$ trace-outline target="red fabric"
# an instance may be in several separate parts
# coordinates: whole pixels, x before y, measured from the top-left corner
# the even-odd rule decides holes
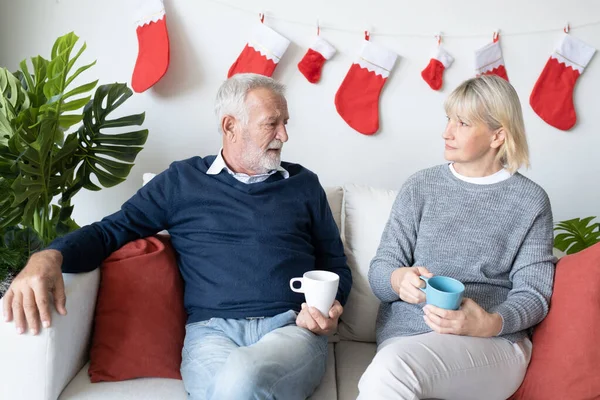
[[[359,64],[353,63],[336,94],[335,99],[335,106],[340,116],[345,120],[347,124],[360,133],[367,135],[373,135],[379,128],[379,97],[382,89],[386,81],[382,76],[370,71],[365,68],[361,68]]]
[[[445,69],[444,65],[438,60],[432,57],[428,65],[421,73],[422,78],[424,79],[433,90],[438,90],[442,87],[443,79],[443,73]]]
[[[312,83],[317,83],[320,79],[323,66],[326,60],[323,55],[318,52],[314,50],[309,48],[307,52],[302,59],[298,64],[298,68],[308,81]]]
[[[567,66],[563,63],[559,63],[557,59],[550,57],[545,66],[534,87],[530,96],[530,104],[533,109],[545,122],[554,127],[561,130],[568,130],[574,126],[576,122],[576,114],[573,101],[573,93],[576,81],[580,75],[579,71]]]
[[[501,65],[489,71],[484,72],[482,75],[496,75],[506,80],[507,81],[509,81],[507,74],[506,69],[504,65]]]
[[[175,255],[168,238],[149,237],[128,243],[105,260],[101,268],[101,280],[95,313],[94,328],[88,373],[92,382],[117,381],[143,377],[158,377],[180,379],[181,354],[185,332],[186,314],[183,304],[183,285],[176,261]]]
[[[166,16],[156,22],[151,22],[143,26],[137,28],[138,46],[138,54],[132,78],[132,87],[135,92],[143,92],[152,86],[161,79],[168,69],[170,53],[168,34],[166,24]]]
[[[532,340],[533,346],[532,358],[524,380],[517,392],[510,398],[513,400],[544,400],[553,399],[588,400],[600,398],[600,377],[598,373],[600,358],[600,347],[598,340],[600,329],[600,243],[582,251],[562,258],[557,265],[554,287],[549,314],[535,329]]]
[[[230,68],[228,72],[227,78],[239,73],[255,73],[270,77],[272,76],[277,65],[275,62],[262,55],[253,48],[246,44],[243,50]]]

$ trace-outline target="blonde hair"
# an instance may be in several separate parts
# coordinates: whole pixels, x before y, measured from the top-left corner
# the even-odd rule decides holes
[[[459,116],[474,123],[482,123],[492,130],[503,128],[505,135],[504,143],[500,147],[496,156],[496,160],[500,161],[512,174],[522,166],[529,167],[529,151],[526,137],[521,105],[517,93],[511,84],[504,79],[494,75],[483,75],[465,81],[452,92],[445,102],[444,106],[447,116]]]

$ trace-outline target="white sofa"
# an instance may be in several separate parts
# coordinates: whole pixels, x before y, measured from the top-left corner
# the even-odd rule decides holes
[[[89,273],[64,275],[66,288],[68,315],[63,317],[54,312],[52,327],[35,336],[29,334],[17,335],[13,324],[0,321],[0,400],[105,400],[112,399],[125,400],[142,399],[147,400],[186,399],[182,381],[169,379],[149,378],[112,383],[91,383],[88,377],[88,352],[96,298],[101,270],[97,269]],[[353,287],[339,326],[339,332],[330,339],[328,366],[321,384],[311,398],[315,400],[356,399],[358,393],[357,382],[375,354],[375,323],[379,302],[371,292],[367,277],[370,260],[374,255],[397,192],[352,185],[343,188],[339,187],[326,189],[329,202],[340,231],[353,276]]]

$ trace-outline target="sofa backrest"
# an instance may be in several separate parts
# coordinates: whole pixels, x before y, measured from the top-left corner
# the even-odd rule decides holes
[[[341,233],[349,266],[352,272],[353,280],[353,286],[342,316],[338,332],[341,340],[351,340],[369,342],[375,342],[375,323],[380,302],[372,293],[368,280],[368,272],[371,260],[374,256],[379,245],[382,233],[389,216],[397,192],[356,185],[345,185],[342,196],[338,188],[327,188],[326,191],[331,208]]]

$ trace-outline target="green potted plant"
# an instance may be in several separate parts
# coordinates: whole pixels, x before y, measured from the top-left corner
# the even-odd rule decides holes
[[[577,218],[558,222],[553,230],[560,232],[555,236],[554,243],[554,247],[567,254],[573,254],[593,245],[600,242],[600,223],[591,222],[597,217],[591,216],[583,219]]]
[[[21,270],[30,254],[46,246],[54,239],[78,228],[71,216],[73,210],[72,197],[83,188],[95,191],[114,186],[124,181],[128,175],[136,158],[147,138],[147,129],[136,129],[114,134],[114,128],[124,128],[141,125],[146,117],[143,113],[114,118],[111,114],[133,94],[124,82],[97,86],[98,80],[76,86],[72,82],[96,63],[93,62],[73,70],[76,62],[86,48],[85,42],[73,56],[73,51],[79,38],[72,32],[58,38],[55,42],[48,60],[40,56],[31,58],[31,65],[23,60],[18,71],[12,73],[0,67],[0,283],[5,282]],[[92,181],[92,174],[96,177],[99,185]]]

